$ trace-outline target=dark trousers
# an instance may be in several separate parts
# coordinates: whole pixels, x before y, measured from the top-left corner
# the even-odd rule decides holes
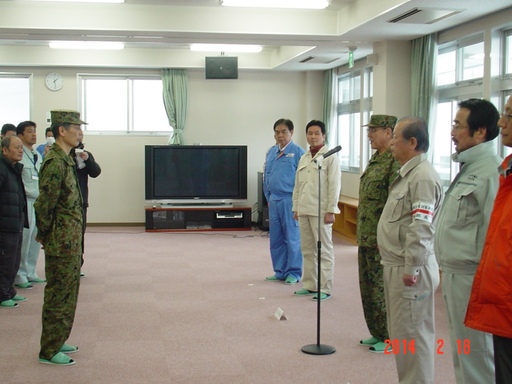
[[[83,209],[83,217],[84,223],[83,227],[82,240],[82,252],[84,252],[85,252],[85,236],[87,220],[87,212],[88,204],[84,204]],[[81,260],[81,266],[83,266],[84,262],[84,260],[83,253],[82,253]]]
[[[12,299],[16,295],[16,291],[13,287],[16,275],[19,269],[21,258],[22,236],[22,232],[6,232],[0,231],[0,302]]]
[[[512,379],[512,338],[508,338],[495,335],[493,335],[494,349],[495,372],[496,384],[510,384]]]
[[[377,247],[365,247],[359,246],[358,251],[359,283],[362,302],[364,315],[370,334],[381,341],[389,338],[387,326],[387,316],[384,292],[383,271],[383,267],[380,263],[380,255]]]

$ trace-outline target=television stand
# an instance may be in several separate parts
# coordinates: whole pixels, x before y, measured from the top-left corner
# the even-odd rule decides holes
[[[146,207],[145,212],[145,218],[146,232],[210,231],[218,231],[251,230],[251,208],[244,206],[237,207],[228,205],[218,206],[195,205],[191,206],[176,206]]]
[[[176,204],[170,203],[168,204],[161,204],[160,208],[171,208],[169,209],[178,208],[232,208],[234,204],[230,203],[178,203]]]

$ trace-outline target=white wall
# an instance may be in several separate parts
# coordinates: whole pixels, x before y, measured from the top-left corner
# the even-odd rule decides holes
[[[257,200],[257,172],[261,170],[267,149],[273,144],[273,123],[280,117],[290,118],[295,124],[294,141],[306,149],[305,126],[310,119],[322,119],[324,71],[298,72],[239,69],[239,80],[204,80],[204,69],[188,69],[189,102],[186,127],[184,131],[185,144],[248,144],[248,194],[247,205],[253,207]],[[96,179],[90,179],[88,223],[144,223],[144,146],[150,144],[166,144],[169,137],[152,135],[97,135],[85,133],[84,142],[102,168],[102,174]],[[46,120],[47,112],[53,109],[79,109],[77,74],[87,73],[146,74],[160,75],[157,69],[118,69],[51,67],[2,67],[2,72],[32,73],[33,94],[31,119],[38,124],[39,142],[43,142],[43,133],[48,124]],[[409,81],[402,70],[410,58],[406,49],[399,49],[407,46],[407,41],[384,46],[383,55],[391,49],[394,56],[390,66],[382,55],[374,69],[376,88],[392,88],[387,90],[374,90],[374,105],[409,105],[409,93],[404,91]],[[342,180],[342,193],[357,198],[360,174],[345,173]],[[64,87],[58,93],[47,90],[43,82],[46,74],[55,70],[64,76]],[[401,60],[400,71],[394,71],[394,65]],[[390,80],[399,77],[400,88]],[[392,100],[384,101],[389,96]]]
[[[261,170],[266,150],[273,144],[273,124],[278,118],[285,117],[291,119],[296,126],[294,140],[306,148],[305,124],[313,118],[321,119],[323,72],[240,71],[238,80],[204,80],[204,70],[193,69],[188,71],[189,83],[189,100],[187,122],[184,134],[185,144],[248,144],[248,205],[252,207],[257,201],[257,188],[256,181],[257,171]],[[89,184],[90,194],[89,223],[142,223],[144,219],[144,146],[148,144],[167,144],[168,136],[98,135],[85,133],[84,142],[102,168],[102,174],[96,179],[91,179]],[[104,70],[53,68],[3,68],[7,71],[33,73],[32,119],[38,124],[38,142],[43,142],[43,133],[46,126],[46,112],[52,109],[78,109],[76,73],[98,73],[160,73],[153,70]],[[62,90],[57,92],[48,91],[44,85],[44,77],[50,71],[57,71],[65,76],[65,84]]]
[[[253,70],[239,69],[239,80],[204,80],[204,69],[188,69],[189,100],[187,121],[184,133],[185,144],[248,144],[248,205],[252,207],[257,201],[256,173],[261,170],[266,151],[273,143],[273,123],[280,117],[290,118],[295,124],[294,141],[306,148],[305,124],[312,119],[322,119],[324,71],[304,72]],[[90,206],[88,214],[88,223],[144,223],[144,146],[148,144],[166,144],[169,137],[152,135],[97,135],[85,133],[86,148],[92,152],[104,171],[99,178],[90,180]],[[83,73],[160,74],[158,69],[114,69],[55,67],[3,67],[1,71],[33,73],[32,119],[39,125],[39,142],[43,142],[43,130],[49,124],[45,121],[47,112],[53,109],[79,109],[77,75]],[[378,64],[374,66],[374,112],[394,114],[401,116],[406,115],[410,109],[409,72],[409,41],[376,43],[376,51],[379,55]],[[342,193],[357,198],[360,174],[344,173],[342,180]],[[64,76],[64,87],[58,93],[47,90],[43,82],[46,74],[55,70]]]

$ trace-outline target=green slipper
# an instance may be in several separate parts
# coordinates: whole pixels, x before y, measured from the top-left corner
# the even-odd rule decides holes
[[[16,287],[24,289],[31,289],[34,287],[28,282],[23,283],[15,284]]]
[[[27,300],[27,298],[23,296],[19,295],[16,295],[10,299],[16,302],[22,302]]]
[[[359,345],[366,347],[373,346],[373,345],[378,343],[380,340],[372,336],[372,337],[362,340],[360,340]]]
[[[298,281],[298,279],[293,276],[288,276],[285,281],[285,284],[289,285],[293,285],[297,283]]]
[[[14,308],[18,307],[18,303],[17,303],[13,300],[6,300],[1,302],[0,303],[0,307],[9,308]]]
[[[44,279],[42,279],[38,277],[37,277],[33,279],[29,279],[29,283],[36,284],[41,284],[46,283],[46,280]]]
[[[311,291],[304,288],[302,288],[294,292],[294,295],[303,296],[308,295],[312,295],[317,293],[315,291]]]
[[[330,299],[332,295],[321,292],[320,295],[320,301],[324,301]],[[317,301],[318,300],[318,296],[319,295],[315,294],[312,299],[313,301]]]
[[[39,358],[39,362],[42,363],[46,364],[57,365],[66,366],[75,364],[75,361],[68,356],[61,352],[60,352],[55,355],[49,360]]]
[[[271,275],[273,276],[269,276],[264,279],[267,281],[281,281],[281,279],[280,279],[275,275]]]
[[[390,353],[394,350],[392,350],[392,346],[388,343],[383,342],[379,341],[379,342],[370,347],[369,348],[370,352],[377,353],[382,353],[387,352],[385,353]]]
[[[78,352],[79,348],[76,346],[71,345],[67,344],[63,344],[59,352],[63,353],[67,353],[68,354]]]

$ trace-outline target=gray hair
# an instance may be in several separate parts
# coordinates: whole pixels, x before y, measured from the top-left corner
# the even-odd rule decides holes
[[[402,131],[402,135],[405,140],[409,140],[409,139],[414,137],[417,142],[416,150],[420,152],[427,152],[429,148],[429,144],[428,127],[426,122],[424,119],[417,117],[405,117],[400,119],[397,123],[401,123],[405,125]]]

